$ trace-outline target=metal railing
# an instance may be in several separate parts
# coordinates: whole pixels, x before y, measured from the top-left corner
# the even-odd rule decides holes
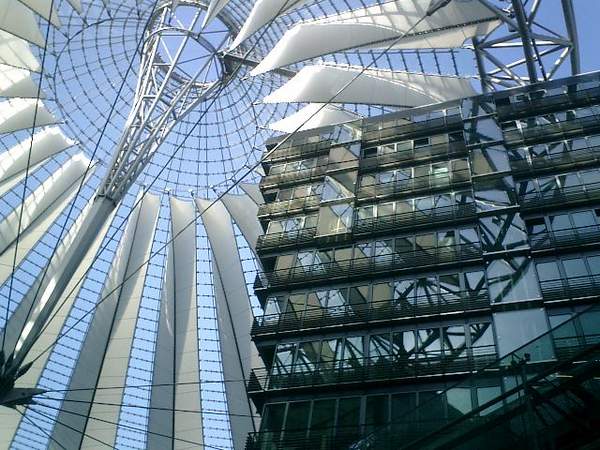
[[[292,183],[301,181],[305,182],[312,181],[323,178],[327,170],[327,165],[323,164],[316,167],[293,171],[264,176],[259,183],[260,188],[265,188],[275,186],[282,184]]]
[[[408,119],[401,119],[405,122],[379,129],[382,123],[373,123],[365,124],[362,137],[363,143],[369,144],[381,141],[389,141],[391,138],[396,140],[426,135],[439,134],[442,130],[453,129],[461,127],[463,122],[459,113],[447,116],[439,117],[427,120],[412,122]]]
[[[314,240],[316,233],[316,227],[310,227],[297,230],[266,234],[258,237],[256,248],[258,253],[281,248],[286,248],[314,244]]]
[[[537,399],[546,394],[553,398],[561,394],[561,383],[571,383],[575,378],[571,373],[578,375],[589,366],[588,377],[597,374],[600,355],[600,324],[597,319],[600,309],[599,305],[594,305],[508,354],[479,369],[476,373],[447,388],[434,397],[401,415],[393,418],[394,422],[379,428],[347,448],[355,450],[385,450],[435,448],[450,448],[454,445],[472,443],[467,448],[480,448],[492,430],[502,431],[501,436],[511,432],[509,427],[519,415],[527,414],[532,419],[531,389],[537,389]],[[433,419],[431,412],[432,406],[445,401],[448,392],[461,388],[469,389],[481,382],[488,386],[498,386],[498,394],[451,417],[441,417],[429,424],[418,423],[419,416]],[[552,421],[550,416],[541,419],[529,420],[530,426],[522,429],[520,439],[529,440],[527,434],[541,432],[533,424],[547,427]],[[427,424],[425,431],[414,435],[411,430],[417,429]],[[581,406],[584,404],[575,402],[571,406]],[[591,386],[597,391],[597,383]],[[479,439],[479,445],[472,442]]]
[[[259,282],[255,283],[255,288],[277,287],[292,284],[300,284],[325,280],[330,281],[337,278],[347,279],[365,276],[370,276],[374,274],[401,271],[408,271],[425,267],[447,264],[463,263],[469,261],[480,260],[482,253],[479,243],[463,243],[449,246],[426,248],[421,248],[406,252],[355,258],[337,261],[315,263],[310,265],[283,269],[278,269],[267,272],[259,273],[257,278]]]
[[[277,201],[260,205],[257,213],[258,217],[265,217],[270,215],[287,213],[293,211],[297,212],[302,210],[316,208],[319,206],[321,199],[321,194],[282,201]]]
[[[360,169],[364,171],[401,163],[406,162],[411,164],[418,161],[424,161],[430,159],[442,157],[452,158],[462,154],[466,153],[466,146],[464,142],[449,142],[419,147],[413,149],[409,151],[397,151],[375,156],[367,157],[360,160]]]
[[[537,191],[520,195],[519,202],[522,210],[540,210],[562,206],[596,202],[600,200],[600,182],[594,183],[571,186],[560,188],[556,188],[543,192]]]
[[[284,332],[313,329],[357,323],[363,324],[371,322],[384,322],[396,319],[403,319],[423,317],[453,312],[463,312],[488,308],[490,304],[487,289],[481,289],[476,292],[461,291],[453,293],[442,293],[399,299],[389,299],[361,304],[342,305],[325,307],[312,307],[299,311],[292,311],[276,314],[259,316],[254,319],[251,333],[255,335],[268,334],[275,334]]]
[[[600,131],[600,117],[593,115],[562,121],[529,127],[521,130],[517,129],[509,130],[504,130],[504,137],[507,144],[512,145],[523,143],[536,143],[552,141],[558,138],[567,138],[597,131]]]
[[[248,393],[255,393],[267,391],[295,389],[303,389],[319,386],[344,383],[360,383],[401,379],[412,379],[424,376],[439,376],[468,373],[483,367],[496,359],[495,346],[483,346],[468,349],[462,348],[459,355],[453,353],[440,351],[423,354],[413,354],[412,358],[405,358],[391,355],[387,357],[379,356],[347,359],[332,361],[319,361],[311,363],[310,367],[303,363],[284,367],[274,368],[271,372],[267,369],[253,369],[248,385]]]
[[[466,169],[456,170],[443,175],[430,175],[402,180],[398,180],[359,187],[356,196],[357,200],[362,200],[388,196],[403,196],[410,195],[420,191],[428,191],[460,186],[470,183],[471,179],[470,169]]]
[[[292,146],[286,146],[278,149],[269,154],[265,161],[274,162],[294,159],[302,157],[315,156],[328,153],[333,143],[333,140],[323,140],[323,141]]]
[[[600,225],[590,225],[592,226],[578,227],[555,231],[547,231],[533,235],[529,235],[530,246],[532,250],[539,250],[558,249],[568,247],[578,247],[583,245],[600,244]]]
[[[515,118],[533,113],[548,113],[548,112],[595,104],[600,103],[600,87],[593,88],[589,89],[569,91],[567,86],[567,91],[562,93],[511,103],[508,105],[501,105],[497,107],[497,113],[504,120],[511,118]],[[571,88],[577,89],[576,85]]]
[[[563,300],[588,299],[594,299],[600,297],[600,275],[593,275],[591,276],[584,276],[564,278],[540,281],[542,295],[545,301]]]
[[[368,218],[356,218],[353,227],[353,234],[358,236],[375,234],[405,229],[410,229],[423,228],[438,225],[441,223],[451,223],[467,221],[476,218],[476,211],[475,202],[465,204],[458,204],[428,209],[405,212],[390,215]]]
[[[514,174],[534,173],[538,171],[542,171],[552,169],[558,169],[573,166],[588,165],[596,163],[600,163],[600,146],[595,146],[540,156],[532,157],[531,160],[523,159],[510,159],[510,164]]]

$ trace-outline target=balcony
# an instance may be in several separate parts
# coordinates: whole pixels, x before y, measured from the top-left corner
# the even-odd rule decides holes
[[[555,231],[547,231],[529,236],[530,244],[532,250],[537,251],[561,249],[574,247],[578,249],[583,246],[600,245],[600,228],[597,224],[592,226],[578,227]]]
[[[418,121],[410,121],[410,118],[404,118],[388,121],[380,121],[364,124],[362,140],[364,144],[368,144],[393,140],[406,139],[415,137],[426,136],[437,134],[462,127],[463,122],[460,113]]]
[[[380,155],[364,158],[360,161],[360,170],[366,171],[383,167],[398,165],[402,163],[408,163],[412,164],[416,162],[442,158],[453,158],[462,155],[466,153],[466,147],[464,142],[450,142],[426,146],[418,147],[411,151],[397,151]]]
[[[346,326],[354,324],[361,325],[376,322],[387,323],[398,319],[405,320],[438,315],[448,313],[474,311],[489,308],[490,304],[487,290],[481,289],[477,292],[465,292],[434,294],[404,300],[388,299],[364,304],[342,305],[323,308],[311,308],[300,311],[293,311],[280,314],[268,315],[255,318],[252,329],[252,335],[276,335],[281,333],[320,329],[326,327]]]
[[[458,356],[441,352],[428,352],[427,356],[420,355],[416,358],[391,357],[385,358],[380,356],[374,357],[354,358],[350,360],[326,361],[314,362],[310,367],[305,364],[280,368],[280,373],[271,373],[266,369],[254,369],[251,373],[247,389],[250,394],[295,389],[304,389],[322,386],[346,384],[360,384],[378,382],[387,382],[395,380],[414,379],[421,377],[442,376],[470,373],[483,367],[496,360],[495,349],[491,347],[479,347],[465,351],[469,356]]]
[[[593,299],[600,297],[600,276],[595,275],[591,276],[583,276],[540,281],[542,295],[545,301],[551,301]]]
[[[470,171],[467,167],[466,169],[455,170],[449,173],[437,175],[431,175],[401,180],[396,180],[388,182],[364,186],[360,186],[357,193],[357,200],[363,200],[387,197],[399,197],[412,195],[422,191],[429,192],[464,186],[470,183]]]
[[[577,185],[560,188],[556,188],[543,192],[536,191],[520,195],[519,202],[522,210],[529,211],[535,211],[582,204],[594,203],[600,201],[600,183],[590,183],[585,185]]]
[[[377,274],[387,274],[393,272],[408,272],[425,268],[479,261],[482,254],[479,244],[469,243],[464,243],[444,247],[420,248],[407,252],[348,259],[344,260],[315,263],[311,265],[275,270],[259,274],[255,283],[255,289],[266,289],[324,281],[329,283],[334,280],[370,277]]]
[[[541,125],[537,125],[520,130],[519,129],[505,130],[504,135],[505,140],[508,145],[528,144],[532,144],[579,136],[589,133],[600,132],[600,118],[594,114],[589,116],[581,117],[563,121]]]
[[[538,114],[575,108],[600,103],[600,86],[594,87],[587,89],[575,90],[578,86],[573,85],[569,91],[567,86],[567,91],[557,94],[534,98],[504,105],[497,105],[497,114],[504,120],[517,118],[533,113]],[[598,86],[598,81],[594,83]]]
[[[272,152],[265,160],[269,162],[276,162],[300,158],[316,156],[329,153],[330,148],[334,142],[330,139],[327,139],[323,141],[292,146],[284,146]]]
[[[316,227],[312,227],[291,231],[282,232],[262,235],[258,237],[256,247],[257,253],[263,253],[284,248],[294,248],[306,245],[310,245],[314,244],[314,240],[316,233]]]
[[[327,165],[321,165],[321,166],[277,174],[272,175],[268,175],[262,178],[259,184],[260,189],[264,189],[274,187],[281,185],[302,182],[309,182],[318,180],[323,178],[327,170]]]
[[[259,218],[265,218],[272,215],[278,215],[292,213],[296,213],[317,208],[318,208],[321,200],[321,195],[314,195],[310,196],[304,197],[283,201],[278,201],[264,204],[259,206],[258,212],[257,214]]]
[[[424,210],[413,211],[378,217],[368,218],[357,218],[354,223],[353,228],[353,235],[358,236],[384,234],[401,230],[426,228],[442,224],[466,222],[476,219],[476,208],[474,203],[459,205],[452,205]]]
[[[514,174],[532,174],[557,169],[562,170],[574,167],[581,167],[600,163],[600,146],[593,146],[554,154],[550,154],[543,156],[532,157],[531,160],[521,159],[511,159],[510,164]]]

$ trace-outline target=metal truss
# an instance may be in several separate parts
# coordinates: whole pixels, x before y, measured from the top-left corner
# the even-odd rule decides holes
[[[145,34],[137,83],[133,105],[104,182],[99,192],[99,196],[106,197],[117,203],[132,185],[173,128],[201,102],[210,97],[223,82],[227,82],[227,73],[221,58],[217,52],[227,37],[216,47],[198,31],[201,15],[203,10],[197,2],[174,2],[166,0],[157,9]],[[182,6],[191,6],[197,8],[189,23],[183,24],[177,17],[175,9]],[[195,56],[199,67],[194,73],[186,73],[184,60],[193,52],[201,48],[205,54]],[[211,75],[219,74],[218,78],[211,81]],[[177,47],[173,48],[173,41],[179,41]]]
[[[495,90],[498,86],[507,87],[514,87],[551,79],[569,58],[571,63],[571,71],[573,75],[580,72],[580,64],[577,31],[572,0],[561,0],[566,35],[562,35],[552,27],[544,25],[538,18],[538,13],[545,0],[502,0],[507,6],[502,8],[490,0],[478,0],[493,12],[507,27],[502,26],[494,32],[481,39],[473,39],[473,48],[483,91]],[[551,0],[555,4],[557,0]]]

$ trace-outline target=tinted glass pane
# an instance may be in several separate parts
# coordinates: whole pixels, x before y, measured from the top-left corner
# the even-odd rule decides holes
[[[308,421],[310,406],[310,401],[305,401],[301,402],[293,402],[289,404],[288,411],[286,418],[285,426],[286,432],[291,431],[296,431],[301,430],[302,434],[305,432],[308,425]]]
[[[389,398],[387,395],[380,395],[376,396],[371,396],[367,397],[366,401],[365,422],[367,431],[369,432],[388,422]]]
[[[415,420],[416,397],[416,393],[401,393],[392,395],[392,417],[393,422],[409,422]]]
[[[566,275],[568,278],[585,276],[589,275],[587,269],[583,259],[579,258],[575,258],[573,259],[563,260],[563,265]]]

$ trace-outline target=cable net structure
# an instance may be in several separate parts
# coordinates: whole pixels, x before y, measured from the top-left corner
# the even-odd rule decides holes
[[[257,184],[266,143],[270,136],[353,121],[387,112],[428,105],[580,71],[572,1],[403,0],[5,0],[0,9],[0,448],[243,448],[246,434],[258,428],[260,417],[244,391],[250,369],[261,364],[249,336],[253,317],[262,313],[251,287],[259,264],[254,254],[257,237],[264,232],[255,215],[262,200]],[[558,13],[564,20],[547,25],[544,20]]]

